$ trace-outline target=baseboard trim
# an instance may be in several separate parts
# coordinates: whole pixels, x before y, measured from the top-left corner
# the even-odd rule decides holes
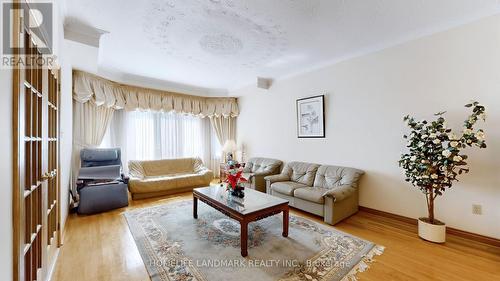
[[[470,240],[497,247],[500,247],[500,239],[495,238],[482,235],[462,230],[446,226],[446,230],[447,234],[453,235],[459,237]],[[418,225],[417,219],[415,219],[395,214],[366,207],[359,206],[359,210],[384,217],[393,219],[413,225]]]

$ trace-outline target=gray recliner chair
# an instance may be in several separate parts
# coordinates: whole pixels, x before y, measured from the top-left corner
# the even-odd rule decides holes
[[[82,149],[80,153],[81,161],[81,167],[77,183],[77,190],[80,199],[77,211],[80,214],[92,214],[128,206],[128,178],[122,174],[121,152],[119,148],[114,148],[110,149]]]

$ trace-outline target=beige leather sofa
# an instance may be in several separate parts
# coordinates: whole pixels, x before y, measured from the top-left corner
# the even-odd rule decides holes
[[[270,175],[279,174],[281,169],[282,161],[274,159],[266,158],[251,158],[245,163],[245,167],[243,171],[243,175],[248,181],[245,187],[254,189],[266,193],[266,183],[263,177]]]
[[[128,186],[134,200],[177,193],[191,190],[196,187],[208,186],[213,178],[213,172],[202,165],[202,160],[198,158],[181,158],[179,159],[171,159],[147,161],[129,161],[129,172],[130,178]]]
[[[342,167],[299,162],[291,162],[286,165],[281,174],[265,177],[267,193],[289,200],[291,206],[323,217],[325,222],[333,225],[358,211],[358,181],[360,177],[364,172],[353,168]]]

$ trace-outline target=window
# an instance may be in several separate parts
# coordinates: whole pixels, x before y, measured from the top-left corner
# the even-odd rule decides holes
[[[131,160],[151,160],[172,158],[193,157],[200,157],[208,168],[216,171],[215,167],[220,161],[220,146],[211,128],[209,119],[188,115],[173,113],[136,111],[130,112],[122,110],[115,112],[109,129],[100,147],[120,147],[122,151],[122,161],[124,164]]]

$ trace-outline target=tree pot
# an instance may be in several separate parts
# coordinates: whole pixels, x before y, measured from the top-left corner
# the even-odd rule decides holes
[[[418,221],[418,233],[419,237],[425,240],[436,243],[444,243],[446,239],[446,225],[443,223],[439,221],[435,220],[435,224],[430,224],[432,223],[427,222],[427,218],[419,218]]]

